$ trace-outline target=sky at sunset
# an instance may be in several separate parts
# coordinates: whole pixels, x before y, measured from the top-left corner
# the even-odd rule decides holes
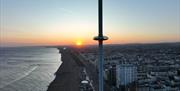
[[[83,45],[84,44],[97,44],[97,42],[93,40],[94,36],[98,35],[98,11],[97,0],[0,0],[0,46],[11,46],[44,45],[57,45],[76,44],[77,41],[81,41]],[[141,43],[174,42],[180,42],[180,0],[104,0],[103,12],[104,18],[104,35],[108,36],[109,40],[104,43],[111,44],[137,43]]]

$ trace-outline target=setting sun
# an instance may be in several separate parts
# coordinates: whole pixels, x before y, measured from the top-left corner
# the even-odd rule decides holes
[[[76,45],[79,46],[83,45],[82,44],[82,41],[76,41]]]

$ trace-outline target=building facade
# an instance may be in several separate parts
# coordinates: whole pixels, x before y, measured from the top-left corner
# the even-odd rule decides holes
[[[120,86],[126,86],[136,81],[137,79],[137,67],[131,64],[119,64],[121,65],[117,65],[116,68],[116,85],[119,89]]]

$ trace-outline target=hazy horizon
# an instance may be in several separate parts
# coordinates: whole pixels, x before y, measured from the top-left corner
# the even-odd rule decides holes
[[[28,1],[24,0],[0,0],[1,7],[0,14],[0,46],[43,46],[70,45],[74,45],[78,43],[76,42],[81,42],[82,45],[93,45],[98,43],[92,39],[94,36],[98,35],[98,17],[97,0],[51,0],[53,1],[45,0],[32,0]],[[103,4],[104,34],[109,37],[109,40],[104,43],[109,44],[150,43],[154,43],[175,42],[180,42],[180,0],[153,0],[147,1],[141,0],[135,1],[128,0],[124,1],[120,0],[104,0]]]
[[[12,48],[27,47],[65,47],[66,46],[77,47],[77,45],[73,44],[68,44],[64,45],[19,45],[13,46],[15,45],[11,46],[0,46],[0,48]],[[121,43],[123,44],[117,43],[108,43],[110,44],[106,43],[104,44],[105,46],[110,45],[149,45],[154,44],[152,45],[161,44],[180,44],[180,42],[154,42],[150,43]],[[98,44],[84,44],[79,48],[82,48],[88,46],[95,46]]]

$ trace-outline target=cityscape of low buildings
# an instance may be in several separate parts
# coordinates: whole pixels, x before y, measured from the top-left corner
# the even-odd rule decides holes
[[[180,44],[177,43],[173,44],[147,44],[141,45],[143,44],[125,45],[111,45],[105,46],[105,51],[104,66],[105,64],[104,73],[104,77],[107,84],[113,89],[115,89],[111,91],[118,91],[124,87],[125,87],[124,91],[180,91]],[[89,47],[82,50],[80,52],[82,57],[83,57],[92,64],[97,66],[98,61],[97,57],[98,55],[96,49],[96,47]]]

